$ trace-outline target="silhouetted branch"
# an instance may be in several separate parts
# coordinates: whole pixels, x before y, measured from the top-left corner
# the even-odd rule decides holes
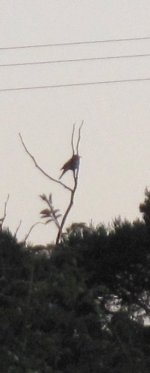
[[[70,192],[70,200],[67,208],[63,216],[61,223],[59,223],[58,219],[61,215],[58,209],[54,209],[53,205],[52,204],[52,197],[51,193],[48,199],[44,194],[40,196],[48,205],[48,209],[45,209],[41,211],[42,218],[48,218],[48,219],[45,224],[52,222],[54,222],[58,230],[58,233],[56,239],[56,244],[58,244],[60,240],[62,233],[63,228],[70,210],[73,205],[74,201],[74,196],[77,188],[78,182],[79,166],[75,164],[75,167],[70,168],[73,172],[73,176],[74,184],[72,188],[68,186],[60,181],[52,177],[48,174],[40,167],[35,158],[30,152],[27,148],[20,133],[19,134],[20,139],[25,151],[32,160],[36,168],[50,180],[62,186]],[[76,147],[77,156],[79,155],[79,147],[81,136],[81,130],[84,122],[82,121],[78,131],[78,136],[77,140]],[[72,157],[74,156],[76,157],[75,153],[74,138],[75,129],[75,125],[74,123],[71,137]],[[26,242],[26,241],[34,227],[39,224],[43,224],[45,223],[38,222],[34,224],[33,224],[25,237],[24,241]],[[78,162],[80,157],[78,157],[77,158]]]
[[[75,176],[75,184],[73,189],[71,193],[70,201],[65,213],[64,214],[63,219],[62,217],[62,221],[60,225],[60,226],[56,240],[56,244],[58,244],[61,237],[62,231],[68,215],[72,206],[73,206],[75,192],[77,187],[77,179]]]
[[[84,121],[82,121],[80,128],[79,126],[78,137],[76,149],[77,154],[79,154],[79,147],[81,136],[81,130],[84,123]]]
[[[74,136],[75,128],[75,124],[73,124],[73,128],[71,140],[72,152],[73,156],[75,154],[74,143]]]
[[[22,221],[21,219],[18,225],[14,234],[14,237],[16,237],[22,223]]]
[[[60,226],[57,236],[56,240],[56,244],[58,244],[60,240],[62,233],[63,228],[66,221],[68,215],[73,205],[74,201],[74,196],[77,188],[78,182],[79,168],[77,168],[77,172],[73,171],[74,185],[71,191],[71,194],[69,204],[63,216]],[[81,135],[81,130],[84,122],[82,121],[81,125],[79,129],[77,143],[76,147],[77,151],[77,155],[79,151],[79,146]],[[75,125],[73,126],[72,139],[73,139],[75,127]],[[73,149],[74,151],[74,148]]]
[[[36,226],[40,224],[44,224],[43,225],[45,224],[41,222],[37,222],[33,224],[30,228],[24,239],[24,242],[25,244],[30,234],[34,228]]]
[[[67,186],[67,185],[60,181],[52,177],[43,170],[38,164],[36,160],[32,154],[30,153],[26,146],[20,133],[19,132],[19,136],[22,144],[26,152],[32,160],[36,168],[38,168],[41,173],[52,181],[53,181],[62,186],[66,189],[70,191],[71,191],[71,188]]]
[[[9,193],[8,195],[4,205],[4,213],[2,218],[0,218],[0,231],[2,231],[3,225],[4,222],[7,214],[7,206],[9,198]]]

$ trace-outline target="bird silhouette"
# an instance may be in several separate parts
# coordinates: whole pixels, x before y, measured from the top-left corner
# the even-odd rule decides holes
[[[60,175],[59,179],[61,179],[61,178],[64,174],[66,172],[69,170],[72,170],[74,172],[77,168],[78,170],[79,166],[80,156],[78,154],[74,154],[62,167],[61,170],[63,170],[62,174]]]

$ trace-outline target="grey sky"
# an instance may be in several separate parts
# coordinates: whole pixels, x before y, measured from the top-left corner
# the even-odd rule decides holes
[[[79,126],[83,118],[85,123],[82,133],[80,179],[75,204],[67,223],[82,221],[89,223],[91,218],[95,224],[102,222],[110,222],[119,215],[123,218],[135,219],[139,215],[138,207],[144,196],[144,189],[150,185],[150,148],[149,144],[150,134],[150,103],[150,80],[137,83],[127,83],[39,90],[0,92],[0,150],[1,190],[0,209],[3,215],[3,207],[8,193],[10,193],[6,223],[14,233],[21,218],[22,224],[18,237],[22,239],[33,223],[39,220],[39,212],[44,206],[37,195],[52,192],[55,205],[63,210],[65,208],[68,196],[67,192],[45,179],[35,168],[25,153],[19,141],[18,132],[21,132],[26,143],[42,167],[54,177],[58,177],[60,167],[71,156],[70,137],[74,121]],[[27,45],[128,38],[150,36],[150,0],[111,0],[91,1],[63,0],[9,1],[0,0],[0,47],[23,46]],[[64,64],[9,67],[0,67],[0,89],[8,88],[96,81],[144,78],[150,78],[150,57],[70,63]],[[150,40],[124,42],[44,48],[0,50],[0,64],[40,61],[55,59],[81,58],[150,53]],[[37,243],[51,242],[56,233],[52,227],[38,226],[30,236],[30,241]],[[71,181],[70,175],[65,174],[64,179],[66,183]]]

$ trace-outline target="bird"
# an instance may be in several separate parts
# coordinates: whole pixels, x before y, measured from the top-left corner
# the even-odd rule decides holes
[[[79,166],[80,156],[77,154],[73,154],[73,156],[62,166],[61,170],[63,170],[59,178],[60,180],[61,178],[64,174],[66,172],[69,170],[72,170],[74,172],[77,168],[78,170]]]

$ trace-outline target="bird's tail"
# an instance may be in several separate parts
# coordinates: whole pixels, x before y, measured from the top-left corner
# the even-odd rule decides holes
[[[60,180],[66,171],[64,169],[59,178],[59,180]]]

